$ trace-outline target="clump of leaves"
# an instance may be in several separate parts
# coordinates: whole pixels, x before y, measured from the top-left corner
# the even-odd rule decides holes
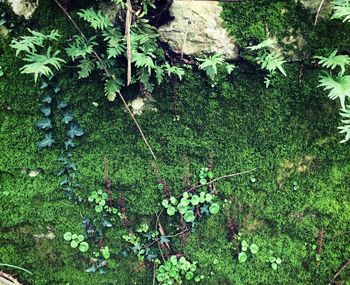
[[[89,39],[77,35],[73,37],[73,42],[66,50],[67,54],[71,57],[73,61],[78,61],[79,74],[79,78],[85,78],[91,75],[94,70],[101,72],[105,82],[104,89],[106,97],[111,101],[115,100],[117,94],[125,84],[123,77],[126,77],[126,65],[124,60],[128,58],[127,49],[127,41],[121,26],[114,26],[107,15],[101,11],[90,8],[77,12],[80,18],[89,23],[90,27],[95,30],[95,35]],[[165,76],[176,75],[181,79],[184,74],[183,70],[166,62],[163,50],[157,46],[157,41],[158,35],[156,29],[150,25],[144,17],[144,12],[135,17],[135,21],[131,25],[130,39],[133,71],[131,83],[141,83],[142,89],[152,93],[154,86],[151,79],[154,78],[159,85],[163,81]],[[97,45],[104,50],[102,58],[97,59],[93,49]],[[102,38],[102,42],[97,41]]]
[[[79,247],[80,252],[84,252],[88,251],[89,247],[89,245],[88,243],[84,241],[84,236],[82,235],[73,234],[70,232],[66,232],[63,237],[66,241],[70,242],[70,246],[73,248],[75,248]]]
[[[267,260],[267,262],[269,262],[270,263],[272,268],[275,270],[277,270],[279,265],[283,262],[282,261],[279,257],[276,257],[272,255],[270,255]]]
[[[39,32],[28,29],[30,36],[22,36],[18,39],[12,40],[10,46],[16,50],[16,56],[23,52],[25,55],[24,61],[29,63],[20,68],[21,73],[30,74],[34,74],[34,79],[36,83],[39,76],[44,75],[48,77],[53,75],[52,67],[58,70],[61,68],[61,64],[66,62],[62,58],[58,57],[60,50],[52,51],[52,46],[45,48],[44,43],[47,41],[57,41],[60,36],[57,30],[53,30],[48,34],[46,35]],[[42,53],[38,53],[40,49]]]
[[[183,256],[179,258],[177,256],[173,255],[163,264],[159,266],[159,267],[156,271],[156,278],[158,282],[165,285],[178,284],[182,284],[184,279],[187,280],[194,280],[195,282],[199,282],[204,279],[203,275],[199,276],[195,276],[195,272],[197,268],[197,262],[190,262]]]
[[[227,63],[224,59],[222,55],[223,54],[217,53],[219,54],[215,54],[208,56],[205,55],[204,58],[198,58],[196,59],[200,62],[199,69],[204,71],[207,75],[212,81],[215,86],[215,79],[218,73],[218,68],[220,67],[224,67],[229,75],[230,73],[231,75],[232,71],[237,67],[235,65]]]
[[[156,231],[150,231],[148,224],[141,224],[136,230],[137,234],[130,232],[122,236],[124,240],[132,245],[130,248],[136,255],[140,261],[144,261],[145,259],[148,261],[155,261],[157,258],[157,253],[149,247],[150,245],[157,241],[158,241],[162,244],[169,241],[166,237],[159,237],[159,233]]]
[[[95,204],[95,210],[97,213],[101,213],[104,211],[111,214],[119,214],[118,210],[116,208],[112,207],[107,203],[109,198],[109,195],[105,192],[103,190],[99,190],[97,191],[93,191],[88,198],[88,201]]]
[[[320,76],[319,85],[321,87],[326,91],[330,90],[328,96],[331,100],[335,100],[339,99],[341,107],[341,116],[346,119],[341,121],[346,125],[337,128],[341,130],[341,133],[345,133],[345,138],[340,142],[343,143],[350,139],[350,123],[347,116],[349,112],[347,104],[346,104],[350,97],[350,75],[344,75],[346,70],[350,63],[350,57],[347,55],[338,55],[336,49],[328,57],[318,56],[314,57],[319,59],[319,64],[329,69],[329,71],[323,75]]]
[[[350,20],[350,2],[347,0],[334,0],[331,2],[333,6],[333,12],[334,12],[331,18],[332,19],[340,19],[344,22],[349,22]]]
[[[284,69],[283,64],[286,62],[281,54],[276,52],[275,47],[276,41],[272,39],[268,39],[258,44],[247,48],[253,51],[257,52],[257,56],[255,59],[262,69],[267,71],[268,73],[265,79],[265,84],[267,89],[271,83],[271,79],[275,76],[277,71],[278,71],[285,76],[287,75]]]
[[[245,240],[242,240],[240,247],[241,251],[238,256],[238,259],[239,263],[243,263],[247,261],[249,252],[254,255],[255,253],[256,255],[259,251],[259,247],[258,245],[254,243],[250,244]]]

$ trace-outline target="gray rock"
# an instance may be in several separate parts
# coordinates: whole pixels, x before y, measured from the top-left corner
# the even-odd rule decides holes
[[[220,16],[222,8],[217,1],[194,1],[174,0],[169,12],[175,19],[168,24],[160,27],[159,30],[161,40],[168,43],[171,49],[178,53],[182,53],[188,55],[201,56],[204,54],[221,53],[225,59],[235,59],[238,55],[238,47],[235,43],[234,38],[228,36],[227,32],[223,26],[223,22]]]

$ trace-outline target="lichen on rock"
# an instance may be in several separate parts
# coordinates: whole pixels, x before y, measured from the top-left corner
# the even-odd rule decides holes
[[[29,19],[35,11],[38,6],[39,3],[38,0],[8,0],[8,1],[12,8],[13,12],[17,15],[22,16],[27,19]]]

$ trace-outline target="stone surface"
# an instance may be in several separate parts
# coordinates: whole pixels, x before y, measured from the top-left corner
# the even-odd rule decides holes
[[[203,54],[222,53],[224,58],[229,59],[235,59],[238,55],[238,48],[233,38],[229,37],[227,32],[223,26],[223,21],[220,17],[222,9],[217,1],[192,1],[174,0],[169,13],[175,18],[170,23],[159,28],[159,32],[161,36],[161,40],[168,43],[171,49],[178,53],[183,53],[187,55],[202,56]]]
[[[8,2],[11,6],[14,13],[20,16],[22,16],[28,19],[30,18],[38,6],[38,0],[8,0]]]
[[[325,18],[329,16],[331,14],[332,8],[331,0],[324,0],[324,1],[322,5],[322,10],[321,8],[319,17],[321,18]],[[317,13],[317,11],[319,7],[321,4],[322,0],[301,0],[301,3],[306,7],[313,11],[311,12]]]

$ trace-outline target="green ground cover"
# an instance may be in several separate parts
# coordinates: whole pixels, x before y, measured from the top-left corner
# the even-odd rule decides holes
[[[202,167],[213,164],[215,176],[257,168],[250,174],[219,181],[216,185],[222,204],[226,198],[231,217],[237,219],[238,229],[244,239],[259,246],[259,252],[244,263],[238,262],[233,243],[228,240],[225,211],[203,220],[191,234],[182,249],[176,240],[174,244],[189,260],[198,261],[198,272],[206,277],[202,284],[326,284],[349,257],[350,179],[349,144],[339,144],[341,138],[336,129],[339,124],[338,105],[317,87],[320,69],[307,64],[304,68],[300,79],[300,62],[286,64],[287,77],[275,79],[273,87],[266,89],[263,82],[263,76],[252,63],[242,61],[231,76],[221,74],[214,91],[204,73],[190,69],[181,83],[164,85],[154,91],[154,105],[159,111],[147,111],[137,118],[157,154],[161,175],[168,182],[174,194],[182,194],[185,175],[194,182]],[[12,270],[24,284],[42,285],[47,284],[73,285],[100,284],[152,284],[153,267],[140,262],[133,256],[124,257],[118,253],[128,246],[122,238],[126,231],[120,223],[107,232],[106,243],[114,254],[106,274],[84,273],[89,261],[88,256],[71,249],[63,239],[63,234],[67,231],[82,233],[82,216],[93,217],[94,210],[82,204],[75,204],[68,200],[59,188],[58,166],[59,144],[48,150],[40,150],[35,146],[43,134],[34,126],[41,116],[39,112],[41,93],[30,77],[19,74],[20,61],[8,46],[10,39],[0,39],[0,63],[5,73],[0,79],[0,261],[21,266],[31,271],[34,275]],[[157,187],[158,182],[148,152],[135,127],[119,102],[107,102],[103,94],[103,87],[96,78],[78,81],[75,68],[67,67],[53,79],[54,84],[60,86],[62,91],[53,96],[65,99],[71,105],[73,113],[85,132],[73,154],[79,170],[83,196],[87,198],[92,191],[103,188],[104,157],[109,161],[109,176],[113,183],[113,195],[117,198],[121,192],[125,194],[127,214],[134,223],[153,222],[153,214],[160,209],[162,198]],[[285,7],[284,1],[245,1],[240,4],[225,4],[223,17],[242,44],[248,37],[260,40],[265,36],[260,24],[252,14],[270,23],[278,32],[284,29],[279,14]],[[303,31],[311,40],[305,53],[310,54],[348,46],[350,40],[344,36],[350,27],[338,22],[322,21],[314,28],[309,14],[294,4],[289,4],[293,12],[290,22],[303,27]],[[40,6],[29,25],[39,30],[57,28],[67,39],[72,33],[72,27],[51,1],[41,1]],[[266,260],[271,256],[280,257],[282,262],[275,271]],[[63,142],[64,136],[57,119],[55,131],[57,141]],[[37,177],[29,177],[28,171],[43,169]],[[25,26],[19,21],[13,33],[19,33]],[[54,240],[39,236],[49,232],[55,233]],[[174,120],[174,92],[176,96],[176,110],[179,120]],[[324,232],[323,242],[317,242],[322,228]],[[345,272],[340,279],[349,280],[349,273]],[[131,99],[137,96],[130,91],[127,98]],[[316,252],[320,246],[322,251],[317,259]],[[340,32],[334,33],[329,33],[333,28]],[[91,103],[98,102],[98,108]]]

